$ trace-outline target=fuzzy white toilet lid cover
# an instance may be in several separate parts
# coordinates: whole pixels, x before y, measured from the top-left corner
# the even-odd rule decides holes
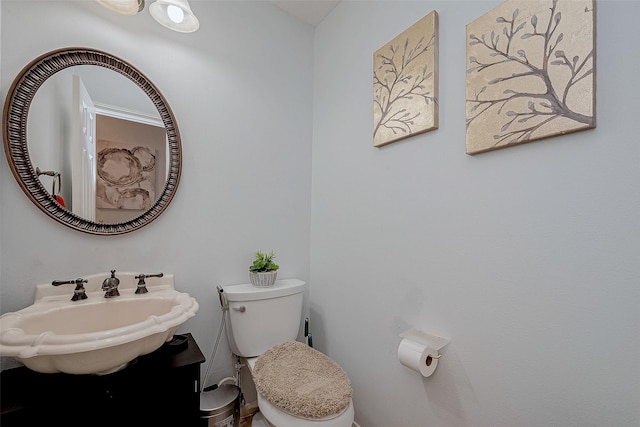
[[[300,342],[290,341],[272,347],[256,359],[253,376],[256,388],[271,404],[291,414],[306,418],[321,418],[340,413],[349,405],[352,395],[352,390],[349,378],[340,366],[324,354]]]

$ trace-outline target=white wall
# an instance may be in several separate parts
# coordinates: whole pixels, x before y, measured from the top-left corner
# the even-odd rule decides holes
[[[92,1],[75,2],[2,0],[1,90],[3,100],[14,77],[31,59],[50,50],[71,46],[87,46],[111,52],[137,67],[162,91],[177,119],[183,143],[183,172],[177,193],[168,209],[150,225],[127,235],[105,237],[83,234],[59,224],[40,212],[22,193],[3,158],[0,168],[2,200],[0,208],[0,249],[2,261],[0,296],[2,313],[16,310],[32,303],[36,284],[111,270],[174,273],[178,288],[193,295],[201,305],[199,313],[181,329],[194,335],[208,359],[220,324],[221,313],[215,287],[219,284],[248,283],[248,268],[257,249],[277,251],[281,277],[308,280],[312,117],[312,50],[313,30],[266,2],[191,2],[192,9],[201,18],[201,28],[193,34],[179,34],[157,24],[147,12],[131,17],[120,17]],[[212,381],[230,375],[231,357],[224,341],[211,376]]]
[[[465,25],[501,3],[501,1],[344,1],[315,30],[312,233],[311,244],[311,301],[314,341],[349,372],[355,391],[356,418],[363,427],[414,426],[462,427],[467,426],[638,426],[640,422],[640,150],[637,123],[639,110],[637,80],[640,1],[598,1],[597,129],[473,156],[465,155]],[[372,53],[435,8],[440,16],[440,129],[377,149],[372,146]],[[397,361],[398,333],[415,326],[451,339],[434,376],[424,379]]]

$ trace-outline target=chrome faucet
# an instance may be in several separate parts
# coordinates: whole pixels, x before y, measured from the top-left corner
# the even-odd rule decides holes
[[[71,301],[76,301],[80,300],[87,299],[86,291],[83,285],[89,281],[85,279],[79,278],[74,280],[56,280],[52,282],[52,286],[58,286],[66,284],[75,284],[76,286],[74,291],[74,295],[72,296]]]
[[[101,288],[105,293],[104,298],[110,298],[115,297],[120,295],[118,288],[119,283],[120,285],[120,280],[115,277],[115,270],[111,270],[111,277],[104,280]]]

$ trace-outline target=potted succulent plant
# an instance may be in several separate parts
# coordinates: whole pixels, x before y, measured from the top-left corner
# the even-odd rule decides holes
[[[259,251],[257,251],[253,263],[249,268],[250,274],[250,280],[253,286],[260,287],[267,287],[272,286],[275,282],[279,266],[272,261],[275,257],[275,252],[272,251],[267,253]]]

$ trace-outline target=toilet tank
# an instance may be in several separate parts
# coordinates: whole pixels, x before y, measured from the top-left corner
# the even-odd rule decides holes
[[[300,326],[302,313],[303,293],[307,283],[297,279],[277,280],[272,287],[255,287],[250,284],[227,286],[222,288],[224,296],[229,306],[229,310],[225,312],[227,337],[231,349],[234,354],[245,357],[253,357],[258,356],[273,346],[297,338]]]

